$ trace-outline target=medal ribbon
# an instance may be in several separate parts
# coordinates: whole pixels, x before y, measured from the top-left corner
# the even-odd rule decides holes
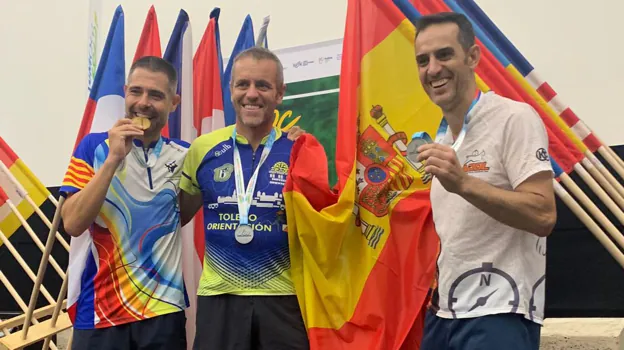
[[[237,145],[236,138],[236,128],[234,128],[232,138],[233,139],[234,167],[237,201],[239,212],[239,225],[248,225],[248,214],[251,205],[259,171],[260,168],[268,156],[275,141],[276,135],[275,129],[272,129],[268,139],[261,154],[259,162],[245,190],[242,166],[240,155]]]
[[[457,138],[451,146],[457,153],[459,149],[464,140],[466,134],[467,126],[469,122],[469,114],[470,112],[479,100],[481,96],[481,92],[478,90],[475,98],[472,102],[465,116],[463,126],[461,131]],[[448,124],[445,118],[442,118],[441,122],[436,135],[435,143],[441,143],[445,136],[448,128]]]

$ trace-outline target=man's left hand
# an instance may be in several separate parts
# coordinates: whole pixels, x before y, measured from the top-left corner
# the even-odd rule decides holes
[[[430,173],[438,179],[443,187],[449,192],[454,193],[460,193],[465,182],[469,177],[463,170],[457,158],[456,152],[451,147],[444,145],[433,143],[423,145],[418,148],[419,155],[417,159],[421,162],[425,162],[425,172]]]
[[[295,141],[297,138],[306,133],[305,130],[302,129],[298,126],[296,125],[289,128],[287,137],[288,137],[289,140]]]

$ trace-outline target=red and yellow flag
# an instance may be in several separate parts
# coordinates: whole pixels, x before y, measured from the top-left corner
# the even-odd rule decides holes
[[[28,195],[34,204],[39,208],[51,195],[47,189],[30,170],[5,141],[0,136],[0,186],[6,193],[11,201],[16,207],[22,216],[27,219],[35,212],[34,208],[25,197]],[[5,200],[0,200],[0,229],[8,239],[21,225],[20,220],[5,203]]]
[[[429,198],[430,177],[425,175],[423,165],[406,159],[406,149],[414,132],[425,131],[434,136],[443,114],[426,95],[419,82],[413,44],[415,33],[414,27],[390,0],[349,0],[343,47],[336,146],[337,192],[328,191],[327,160],[322,146],[312,137],[305,135],[298,139],[293,149],[289,177],[284,191],[291,253],[292,274],[312,349],[419,349],[425,305],[434,276],[439,242],[433,223]]]

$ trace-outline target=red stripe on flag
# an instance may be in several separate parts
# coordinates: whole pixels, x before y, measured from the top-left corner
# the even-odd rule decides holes
[[[557,94],[547,82],[545,82],[535,90],[548,102],[550,102]]]
[[[152,5],[149,10],[146,18],[133,61],[134,64],[139,58],[146,56],[153,56],[162,57],[158,23],[154,6]]]
[[[224,111],[221,81],[221,74],[219,64],[219,57],[217,49],[216,31],[217,25],[216,18],[212,18],[209,22],[193,59],[193,82],[194,86],[193,90],[194,96],[193,100],[194,108],[193,124],[197,132],[197,136],[212,131],[212,127],[204,129],[202,129],[203,119],[208,118],[215,118],[214,110]],[[210,120],[208,125],[213,125],[214,120]]]
[[[10,168],[18,158],[18,157],[13,151],[9,145],[0,137],[0,160],[4,163],[7,168]]]
[[[339,330],[315,328],[309,329],[312,349],[342,349],[347,339],[349,340],[349,349],[416,349],[414,342],[420,343],[425,315],[423,308],[428,292],[428,286],[436,268],[437,247],[439,242],[436,237],[429,200],[429,191],[419,191],[398,202],[391,213],[390,230],[386,244],[371,272],[363,289],[354,313],[350,320]],[[362,325],[371,324],[373,315],[378,316],[385,326],[380,333],[380,329],[363,329]],[[398,293],[393,286],[402,286],[409,289]],[[387,315],[402,315],[406,318],[394,317],[387,317]],[[410,288],[415,286],[422,286],[421,291]],[[393,269],[399,266],[403,269],[400,273]],[[395,298],[398,294],[408,298]],[[413,343],[405,344],[406,339]],[[401,264],[409,260],[410,264]]]
[[[9,198],[5,191],[0,186],[0,206],[4,205]]]
[[[576,123],[580,121],[580,120],[572,110],[568,107],[563,111],[560,115],[567,125],[571,127],[575,125]]]
[[[149,10],[146,18],[133,60],[133,63],[143,56],[151,56],[162,57],[162,53],[157,16],[154,6],[152,5]],[[169,132],[168,123],[165,123],[164,127],[161,131],[161,135],[165,137],[169,137]]]
[[[594,135],[590,133],[583,141],[592,153],[597,151],[602,145],[601,143]]]
[[[75,142],[74,149],[75,150],[81,141],[85,136],[89,134],[93,121],[97,104],[95,101],[90,98],[87,101],[78,133],[77,138]]]

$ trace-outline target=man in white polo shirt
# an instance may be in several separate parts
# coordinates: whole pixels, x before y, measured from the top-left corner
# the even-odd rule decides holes
[[[470,23],[462,14],[442,13],[422,17],[417,24],[415,48],[421,83],[428,95],[442,110],[444,116],[435,141],[419,148],[418,160],[426,162],[425,171],[433,175],[431,198],[434,222],[441,241],[437,281],[426,320],[422,350],[466,349],[527,350],[539,348],[540,329],[544,315],[545,257],[546,237],[550,234],[556,220],[556,209],[552,182],[553,174],[548,153],[548,137],[542,121],[531,106],[502,97],[492,92],[482,93],[477,88],[474,71],[481,55]]]

